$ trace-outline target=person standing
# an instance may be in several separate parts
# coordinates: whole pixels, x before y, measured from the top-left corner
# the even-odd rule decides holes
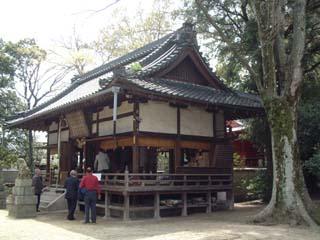
[[[64,187],[66,190],[65,198],[67,199],[68,210],[68,214],[67,219],[70,220],[75,220],[74,215],[74,213],[76,208],[78,196],[79,182],[78,178],[77,177],[77,171],[71,169],[70,176],[65,180]]]
[[[39,209],[40,203],[40,199],[42,192],[44,185],[43,187],[43,182],[41,174],[41,170],[38,168],[35,169],[35,174],[32,179],[32,185],[34,188],[34,192],[37,197],[36,211],[38,212],[40,211]]]
[[[84,198],[85,206],[85,218],[84,223],[89,223],[89,217],[91,211],[91,221],[92,223],[96,223],[96,206],[97,194],[98,196],[99,200],[101,196],[100,194],[100,190],[98,178],[92,174],[92,170],[89,166],[86,170],[86,174],[82,179],[80,185],[80,189],[84,188],[86,189]]]
[[[106,173],[110,172],[110,160],[107,153],[104,152],[103,149],[100,149],[98,154],[96,156],[94,164],[94,170],[100,173]]]

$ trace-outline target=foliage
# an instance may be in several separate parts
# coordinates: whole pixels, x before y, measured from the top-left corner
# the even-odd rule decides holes
[[[320,180],[320,150],[319,150],[315,152],[311,158],[306,161],[305,160],[304,167],[305,171],[306,171],[310,174],[314,175],[315,176]]]
[[[320,143],[320,124],[319,126],[320,118],[320,99],[315,99],[314,102],[309,102],[301,104],[299,111],[299,128],[298,135],[300,147],[301,155],[301,159],[305,160],[309,159],[315,152],[316,148]]]
[[[234,152],[236,153],[233,153],[233,166],[236,167],[245,167],[245,162],[243,158],[241,158],[241,157],[238,153]]]
[[[25,109],[24,105],[17,96],[14,87],[15,65],[15,61],[10,55],[10,47],[11,43],[5,42],[0,39],[0,106],[0,139],[1,147],[0,145],[1,157],[1,165],[7,167],[13,164],[16,159],[17,155],[26,155],[26,136],[25,131],[21,130],[10,130],[6,129],[5,122],[8,117],[14,115],[19,112]]]
[[[211,1],[203,0],[195,0],[190,9],[196,12],[195,16],[200,20],[202,28],[212,39],[225,46],[228,52],[233,54],[235,58],[241,65],[243,73],[247,73],[254,82],[261,98],[264,106],[271,132],[273,143],[272,147],[274,159],[273,178],[279,184],[273,185],[274,189],[270,203],[254,220],[261,221],[268,219],[289,221],[304,222],[312,226],[320,219],[312,219],[306,212],[306,204],[298,206],[299,201],[307,202],[308,198],[303,190],[304,185],[297,143],[297,108],[301,94],[301,88],[304,78],[303,73],[314,70],[320,64],[317,54],[319,54],[320,48],[310,46],[317,46],[319,33],[312,37],[314,30],[318,33],[320,7],[317,1],[313,0],[307,1],[303,0],[289,1],[269,1],[215,0]],[[315,60],[315,64],[306,64],[308,59]],[[257,44],[256,47],[249,47],[250,43]],[[257,31],[247,31],[251,27]],[[289,168],[293,171],[284,171]],[[288,177],[292,182],[287,181]],[[292,191],[287,190],[292,187]]]
[[[5,103],[6,105],[0,109],[4,120],[6,117],[16,115],[16,113],[25,110],[29,110],[35,107],[47,97],[48,97],[61,87],[62,81],[65,75],[64,71],[60,72],[54,67],[48,67],[45,61],[47,53],[37,45],[34,39],[23,39],[15,43],[13,42],[6,42],[3,50],[8,61],[5,62],[10,62],[12,70],[11,75],[12,86],[7,87],[5,92],[7,95]],[[33,170],[33,134],[31,129],[27,132],[20,130],[7,130],[3,139],[3,145],[9,150],[13,150],[28,159],[29,167]],[[29,146],[26,148],[26,140],[26,138]],[[11,139],[10,143],[7,139]],[[26,154],[26,149],[27,149],[28,154]],[[44,70],[44,65],[46,69]]]
[[[251,178],[247,178],[242,179],[241,184],[243,187],[247,189],[248,193],[248,198],[251,199],[263,199],[265,200],[267,188],[266,173],[267,172],[263,170],[259,170],[261,171],[258,171],[255,177]]]
[[[130,65],[130,69],[134,72],[137,72],[142,70],[142,67],[140,63],[139,62],[135,62]]]
[[[0,145],[0,168],[7,168],[16,167],[15,165],[18,159],[18,155],[6,148]]]

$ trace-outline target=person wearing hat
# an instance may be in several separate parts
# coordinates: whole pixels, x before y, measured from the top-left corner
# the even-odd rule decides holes
[[[76,208],[78,196],[79,182],[78,178],[77,177],[77,171],[71,169],[70,176],[65,180],[64,187],[66,190],[65,198],[67,199],[68,210],[68,214],[67,219],[70,220],[75,220],[74,215],[74,213]]]
[[[100,190],[98,178],[92,174],[92,170],[89,166],[86,170],[86,174],[82,179],[80,185],[81,190],[82,188],[86,189],[84,198],[85,204],[85,218],[84,223],[89,223],[89,219],[90,213],[91,211],[91,221],[92,223],[96,223],[96,206],[97,194],[99,199],[100,199]]]

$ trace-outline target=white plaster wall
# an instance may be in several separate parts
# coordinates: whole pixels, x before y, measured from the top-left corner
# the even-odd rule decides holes
[[[107,106],[105,107],[104,107],[102,111],[99,112],[99,117],[100,119],[103,118],[111,117],[112,115],[112,109],[111,109]]]
[[[133,112],[133,103],[128,103],[128,101],[124,101],[120,106],[121,107],[118,107],[117,111],[117,115],[130,112]]]
[[[102,136],[109,135],[113,134],[113,121],[104,121],[99,123],[99,134],[97,135]]]
[[[49,133],[48,137],[49,145],[52,145],[57,144],[58,140],[58,132],[53,132],[55,133]],[[65,130],[61,131],[61,142],[68,142],[69,140],[69,130]]]
[[[177,134],[177,108],[173,107],[170,107],[168,103],[161,102],[155,101],[148,101],[148,103],[141,103],[139,106],[139,112],[141,120],[139,127],[139,131],[155,132],[164,133],[168,133]]]
[[[49,133],[48,137],[49,139],[48,138],[49,144],[50,145],[57,144],[57,132],[53,133]]]
[[[52,122],[49,127],[49,131],[53,131],[58,129],[58,123],[54,122]]]
[[[116,131],[117,133],[132,132],[133,130],[133,116],[129,116],[127,117],[122,118],[118,119],[117,118],[116,127]]]
[[[97,113],[93,113],[92,116],[92,120],[95,121],[97,120]]]
[[[197,107],[189,106],[188,108],[180,110],[181,116],[180,115],[181,122],[180,127],[181,125],[181,134],[186,135],[203,136],[212,137],[213,135],[213,117],[212,113],[205,111],[205,109]]]
[[[69,140],[69,130],[63,130],[65,131],[61,131],[61,142],[68,142]]]
[[[125,101],[121,103],[121,104],[117,109],[117,115],[133,111],[133,105],[132,103],[128,103],[128,101]],[[105,106],[102,111],[99,112],[99,116],[100,120],[102,118],[112,117],[113,115],[113,109],[108,107],[109,106]],[[96,115],[97,114],[93,113],[93,120],[96,120]]]
[[[224,137],[225,126],[224,119],[224,114],[222,110],[220,110],[220,111],[216,113],[216,129],[217,137]]]
[[[97,131],[97,124],[95,123],[93,124],[92,125],[92,134],[95,134]]]

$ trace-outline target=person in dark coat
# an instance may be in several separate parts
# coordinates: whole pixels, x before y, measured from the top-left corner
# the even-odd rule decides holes
[[[68,214],[67,219],[70,220],[75,220],[74,215],[75,210],[76,208],[78,196],[79,182],[78,178],[77,177],[77,172],[74,170],[73,169],[70,173],[70,177],[67,178],[65,182],[64,187],[66,190],[65,198],[67,199],[68,209]]]
[[[35,169],[35,174],[32,179],[32,185],[34,188],[34,192],[37,197],[36,211],[39,212],[40,199],[42,192],[42,191],[44,187],[42,178],[41,174],[41,170],[38,168]]]

